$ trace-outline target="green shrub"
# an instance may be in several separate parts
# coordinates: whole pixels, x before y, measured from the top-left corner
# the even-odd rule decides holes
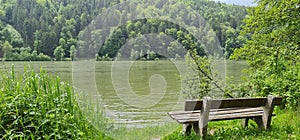
[[[106,55],[101,57],[97,54],[96,55],[96,61],[112,61],[112,58],[109,57],[107,53]]]
[[[51,57],[42,53],[39,53],[38,55],[37,51],[32,51],[32,54],[31,52],[30,54],[31,50],[30,48],[14,48],[13,52],[12,52],[8,55],[6,56],[5,60],[10,61],[50,61],[52,60]]]
[[[7,139],[110,139],[99,132],[84,119],[85,118],[80,111],[79,107],[75,100],[72,87],[68,84],[61,81],[59,77],[54,78],[47,76],[47,73],[41,69],[39,74],[37,74],[32,70],[28,70],[24,69],[23,75],[15,74],[14,67],[13,65],[11,72],[4,72],[1,77],[0,84],[0,138]]]

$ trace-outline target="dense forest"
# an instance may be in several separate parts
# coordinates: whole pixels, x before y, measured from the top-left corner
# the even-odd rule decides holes
[[[91,22],[98,15],[106,9],[123,1],[117,0],[89,0],[85,1],[79,0],[59,0],[55,1],[51,0],[1,0],[0,9],[0,36],[1,56],[7,60],[52,60],[50,59],[60,60],[75,59],[77,50],[79,37],[81,33]],[[240,28],[247,13],[246,8],[242,6],[228,5],[218,2],[203,0],[184,0],[183,3],[198,12],[209,24],[213,31],[205,31],[209,34],[216,34],[224,53],[227,58],[231,55],[233,48],[240,48],[245,41],[244,36],[240,36]],[[114,58],[116,50],[122,42],[128,41],[130,37],[136,37],[140,34],[147,33],[164,33],[167,35],[176,34],[171,37],[178,39],[181,31],[183,30],[163,21],[152,19],[147,19],[136,21],[130,21],[113,32],[120,32],[114,36],[122,38],[112,39],[108,39],[103,46],[97,56],[101,58],[105,57]],[[165,9],[161,4],[164,1],[156,0],[154,5],[141,8],[137,6],[140,13],[148,13],[152,11]],[[170,53],[175,53],[176,49],[171,48],[176,43],[171,43],[165,48],[169,48]],[[130,53],[133,55],[140,54],[139,50],[133,48]],[[181,13],[176,5],[170,11],[176,13]],[[122,11],[119,11],[119,18],[126,15],[122,15]],[[198,21],[191,16],[189,21]],[[207,42],[212,35],[207,35]],[[152,53],[152,50],[147,51]],[[207,44],[203,43],[202,46]],[[180,15],[184,17],[186,15]]]

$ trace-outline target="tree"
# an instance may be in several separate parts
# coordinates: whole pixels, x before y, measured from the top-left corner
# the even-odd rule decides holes
[[[5,11],[4,11],[0,9],[0,21],[4,19],[5,17]]]
[[[232,54],[234,49],[237,48],[241,48],[242,46],[245,42],[245,38],[243,36],[239,35],[239,31],[232,28],[230,28],[225,32],[225,36],[226,40],[224,45],[225,49],[225,54],[224,54],[226,58],[229,58]]]
[[[70,57],[72,60],[72,61],[76,59],[76,55],[77,51],[75,46],[73,44],[70,49]]]
[[[12,55],[12,52],[13,48],[11,44],[7,41],[5,41],[2,46],[3,58],[2,60],[9,60]]]
[[[4,29],[1,31],[0,31],[3,36],[0,38],[2,38],[7,41],[14,47],[22,47],[23,43],[23,40],[19,32],[10,25],[6,25]]]
[[[252,90],[255,90],[255,96],[265,96],[269,94],[284,96],[287,103],[287,107],[294,108],[300,106],[300,41],[298,29],[300,28],[299,7],[299,2],[291,1],[280,1],[259,0],[257,6],[249,10],[250,16],[246,19],[246,23],[242,33],[245,35],[250,33],[254,35],[246,42],[244,47],[240,49],[236,49],[234,52],[233,58],[247,60],[250,66],[249,73],[249,77],[247,77],[247,83]]]
[[[56,49],[54,51],[54,55],[57,61],[61,61],[63,59],[64,55],[65,55],[64,50],[61,46],[60,46],[56,47]]]

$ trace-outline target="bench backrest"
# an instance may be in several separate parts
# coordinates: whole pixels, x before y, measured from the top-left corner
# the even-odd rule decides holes
[[[229,108],[233,108],[254,107],[258,107],[265,106],[267,102],[267,98],[234,98],[232,99],[215,99],[211,100],[211,105],[210,109],[214,109]],[[185,101],[185,111],[201,110],[203,104],[203,100],[189,100]],[[274,101],[274,105],[280,105],[282,101],[282,97],[276,97]]]

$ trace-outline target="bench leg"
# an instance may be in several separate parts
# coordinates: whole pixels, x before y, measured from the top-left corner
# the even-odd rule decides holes
[[[196,135],[200,135],[199,124],[197,123],[193,123],[193,127],[194,131],[196,134]]]
[[[248,127],[249,119],[251,118],[246,118],[242,120],[242,126],[244,127]]]
[[[263,122],[262,117],[256,117],[252,119],[257,123],[255,124],[257,124],[259,129],[262,130],[263,130],[264,126],[263,128]]]
[[[209,115],[211,104],[211,99],[208,97],[204,97],[203,104],[200,114],[199,125],[198,123],[199,127],[199,130],[201,131],[197,131],[201,134],[199,135],[203,137],[201,138],[205,140],[206,139],[207,131],[208,123]]]
[[[263,120],[262,122],[262,117],[255,117],[253,118],[246,118],[242,120],[242,126],[244,127],[248,127],[249,123],[249,121],[250,119],[254,121],[255,121],[255,123],[259,126],[257,127],[261,130],[264,129]]]
[[[183,124],[183,132],[186,134],[190,134],[192,126],[191,124]]]
[[[261,117],[255,117],[250,119],[253,119],[255,121],[258,126],[259,129],[261,130],[265,130],[270,128],[271,121],[272,117],[272,115],[274,108],[275,104],[274,99],[275,101],[275,96],[273,96],[269,95],[267,99],[266,106],[265,104],[264,109],[263,116]],[[247,127],[248,125],[249,118],[247,118],[243,120],[243,126]]]
[[[197,132],[201,133],[200,134],[200,136],[201,136],[203,140],[205,140],[207,135],[207,131],[208,125],[205,125],[207,126],[203,126],[202,128],[198,128],[201,130]]]
[[[264,129],[263,120],[262,122],[262,117],[255,117],[253,118],[246,118],[242,120],[242,126],[244,127],[248,127],[249,123],[249,121],[250,119],[254,121],[255,121],[255,123],[259,126],[257,127],[261,130]]]
[[[196,134],[196,135],[200,135],[199,124],[197,123],[194,123],[190,124],[184,124],[183,127],[183,132],[187,135],[191,133],[191,129],[193,128],[193,129]]]
[[[275,96],[273,96],[269,95],[267,99],[267,102],[264,108],[264,113],[262,119],[263,125],[263,129],[269,129],[271,123],[272,115],[275,103],[274,100],[275,100]]]

